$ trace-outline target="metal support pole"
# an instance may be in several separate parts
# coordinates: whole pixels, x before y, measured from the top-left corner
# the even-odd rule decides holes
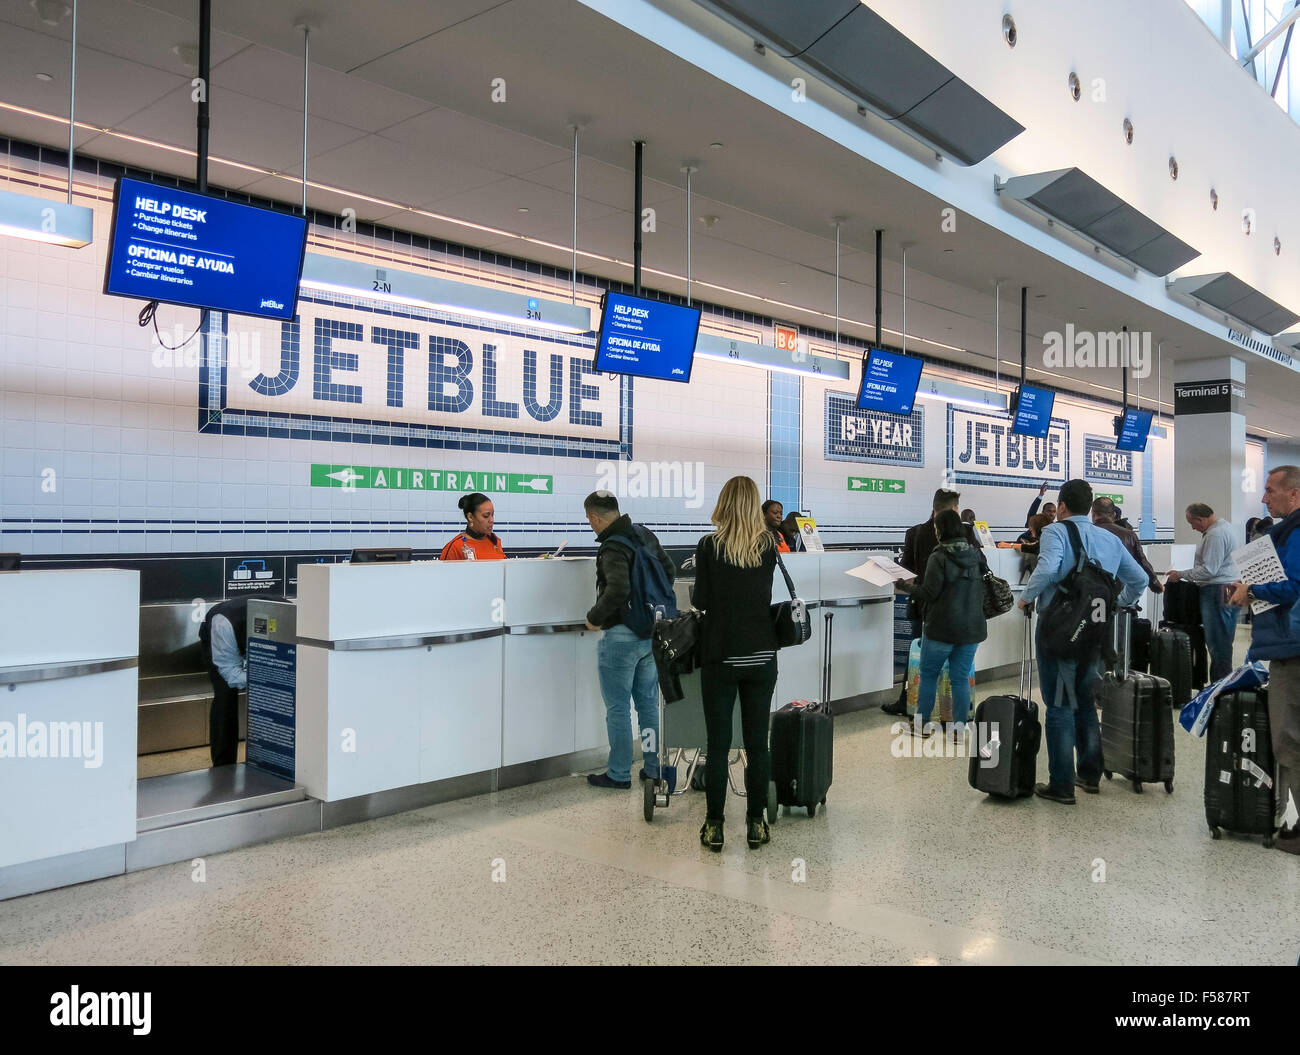
[[[902,351],[906,355],[907,325],[906,321],[907,305],[907,249],[905,246],[903,250],[902,267],[902,295],[903,299],[902,314]]]
[[[643,166],[643,141],[637,140],[635,144],[635,160],[634,225],[634,294],[640,296],[642,292],[642,254]]]
[[[211,33],[211,0],[200,0],[199,51],[199,76],[202,89],[198,105],[196,159],[196,179],[199,193],[206,193],[208,184],[208,164],[210,73]]]
[[[310,27],[304,23],[301,27],[304,39],[303,62],[303,120],[302,143],[302,177],[301,210],[305,217],[307,213],[307,179],[308,157],[308,102],[309,80],[309,39]]]
[[[681,171],[686,174],[686,230],[687,234],[686,277],[686,302],[688,306],[692,304],[692,235],[693,231],[692,218],[692,181],[693,173],[698,171],[698,167],[687,163],[682,166]]]
[[[578,187],[578,141],[580,126],[576,124],[570,126],[573,134],[573,201],[571,263],[571,303],[576,303],[577,253],[578,223],[579,198]]]
[[[1000,393],[1000,285],[1001,280],[996,280],[995,285],[995,392]]]
[[[841,223],[837,220],[835,224],[836,244],[835,267],[835,351],[838,356],[840,340],[840,259],[841,237]]]
[[[875,235],[875,344],[880,347],[882,340],[882,326],[883,304],[882,292],[883,278],[882,246],[883,242],[883,229],[876,229]]]
[[[68,173],[67,202],[71,205],[73,198],[75,112],[76,53],[77,39],[77,0],[72,0],[71,50],[70,71],[70,90],[68,144]]]

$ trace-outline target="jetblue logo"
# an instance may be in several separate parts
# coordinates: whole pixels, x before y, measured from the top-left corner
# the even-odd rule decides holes
[[[283,311],[285,306],[284,303],[273,299],[268,298],[261,300],[259,307],[262,308],[269,308],[276,311]]]
[[[1069,477],[1069,425],[1064,419],[1053,418],[1046,437],[1032,437],[1012,433],[1012,422],[1008,416],[978,411],[969,411],[948,405],[948,442],[949,461],[957,484],[1005,484],[1037,487],[1045,480],[1063,483]]]

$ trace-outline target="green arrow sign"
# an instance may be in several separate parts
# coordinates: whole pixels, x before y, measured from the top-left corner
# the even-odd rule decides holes
[[[903,494],[906,490],[905,480],[884,478],[854,477],[848,477],[848,490],[852,491],[895,494]]]
[[[1118,506],[1122,506],[1124,501],[1124,496],[1117,494],[1110,494],[1098,492],[1094,492],[1094,499],[1105,498],[1109,498],[1112,502]]]
[[[476,470],[455,470],[415,467],[382,467],[357,465],[311,464],[311,486],[350,490],[360,488],[464,492],[553,494],[553,476]]]

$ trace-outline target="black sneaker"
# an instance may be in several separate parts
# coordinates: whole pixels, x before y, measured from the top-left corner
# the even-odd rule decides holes
[[[1099,782],[1095,782],[1089,783],[1076,776],[1074,783],[1075,787],[1080,788],[1088,794],[1099,794]]]
[[[1074,795],[1062,795],[1054,791],[1049,784],[1043,783],[1037,783],[1034,787],[1034,793],[1038,796],[1060,804],[1071,805],[1077,804]]]
[[[884,713],[893,716],[905,716],[907,710],[905,701],[893,701],[895,702],[882,704],[880,708]]]
[[[747,818],[746,826],[748,847],[754,849],[770,842],[770,833],[768,823],[763,818]]]
[[[706,820],[700,830],[700,843],[714,852],[720,852],[723,847],[724,840],[723,831],[723,821]]]
[[[643,782],[650,780],[657,780],[658,777],[649,776],[643,768],[638,775],[640,781]]]
[[[588,775],[587,780],[590,786],[601,788],[618,789],[630,789],[631,785],[630,779],[624,782],[614,780],[606,773]]]

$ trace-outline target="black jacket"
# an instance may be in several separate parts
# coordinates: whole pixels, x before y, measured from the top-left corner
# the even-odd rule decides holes
[[[742,656],[778,648],[770,614],[773,576],[776,565],[776,548],[774,542],[763,549],[759,566],[744,570],[723,560],[717,549],[714,536],[710,534],[702,538],[697,546],[695,562],[696,580],[692,596],[693,604],[704,612],[701,626],[699,656],[701,663],[717,663],[729,657]]]
[[[907,529],[903,550],[899,560],[900,565],[919,576],[915,583],[919,585],[921,576],[925,573],[930,556],[938,545],[933,518]],[[921,621],[924,616],[924,605],[915,590],[913,590],[906,617],[913,621]],[[979,547],[971,525],[965,524],[965,528],[968,544],[978,552]]]
[[[913,590],[913,595],[925,608],[924,628],[926,638],[957,645],[981,642],[987,638],[987,625],[983,612],[984,590],[983,578],[984,562],[979,551],[961,539],[939,544],[930,555],[922,582]]]
[[[1148,576],[1148,586],[1154,593],[1163,593],[1164,587],[1145,555],[1137,532],[1120,524],[1119,522],[1099,521],[1095,525],[1117,536],[1130,554]]]
[[[605,630],[623,624],[622,614],[630,592],[630,573],[632,553],[626,546],[608,541],[612,536],[621,535],[640,543],[659,560],[665,569],[670,582],[676,578],[676,568],[654,534],[642,526],[633,524],[628,515],[624,514],[597,536],[599,544],[596,560],[597,580],[597,600],[587,614],[588,622]]]

